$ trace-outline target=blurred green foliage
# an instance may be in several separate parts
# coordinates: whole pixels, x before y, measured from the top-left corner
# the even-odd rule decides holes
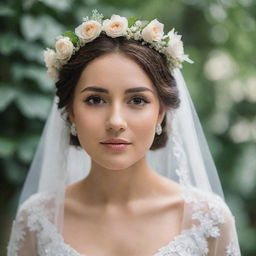
[[[1,218],[1,255],[6,254],[5,249],[11,226],[11,220],[16,208],[18,197],[31,161],[50,107],[54,91],[52,82],[47,76],[43,63],[42,50],[54,44],[54,38],[65,30],[69,29],[73,30],[92,9],[96,8],[107,16],[114,13],[127,16],[135,16],[149,20],[155,18],[164,23],[166,33],[174,26],[179,34],[183,35],[185,50],[195,62],[195,65],[185,64],[183,70],[184,74],[214,157],[227,201],[236,219],[240,243],[243,255],[252,256],[256,254],[256,206],[256,145],[256,75],[255,71],[256,57],[255,45],[256,39],[256,0],[221,0],[217,1],[203,0],[150,0],[144,1],[128,0],[124,2],[115,0],[63,0],[59,1],[49,0],[2,0],[0,4],[0,18],[1,22],[0,39],[0,111],[1,115],[0,140],[0,172],[1,196],[0,200]]]

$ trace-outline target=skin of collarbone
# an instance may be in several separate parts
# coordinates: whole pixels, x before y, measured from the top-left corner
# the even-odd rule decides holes
[[[118,205],[123,206],[128,204],[129,202],[150,196],[159,185],[160,175],[155,173],[149,166],[146,160],[146,153],[149,149],[154,139],[156,124],[162,122],[165,112],[161,109],[156,89],[151,80],[144,70],[131,58],[120,52],[106,54],[96,58],[88,64],[82,72],[74,91],[72,109],[69,115],[71,122],[75,123],[78,138],[82,147],[91,158],[91,168],[89,174],[82,182],[81,190],[78,194],[83,195],[85,200],[104,205]],[[126,148],[120,151],[110,149],[100,142],[113,138],[116,139],[123,139],[130,143]],[[138,92],[125,92],[129,89],[133,89],[139,87],[145,88]],[[103,91],[95,90],[95,87],[103,89]]]

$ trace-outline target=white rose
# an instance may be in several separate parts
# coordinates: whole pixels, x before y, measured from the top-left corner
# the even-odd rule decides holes
[[[119,16],[120,15],[112,15],[110,20],[108,19],[104,20],[103,23],[103,29],[109,37],[118,37],[124,35],[125,35],[126,31],[128,28],[128,23],[127,18]]]
[[[47,68],[49,68],[56,65],[57,57],[57,55],[55,51],[51,49],[47,48],[44,52],[44,60]]]
[[[72,43],[68,37],[60,37],[62,38],[58,39],[55,45],[56,52],[57,54],[57,58],[62,59],[69,59],[71,56],[73,52],[73,49],[74,47]]]
[[[98,37],[102,30],[102,26],[99,22],[94,20],[90,20],[90,21],[83,22],[82,24],[75,29],[75,33],[78,37],[86,40],[87,41],[91,41]]]
[[[177,35],[174,31],[174,29],[172,29],[168,34],[168,35],[170,39],[169,41],[166,49],[168,54],[173,57],[176,58],[177,58],[182,61],[184,56],[184,52],[183,43],[181,40],[181,35]]]
[[[151,43],[154,41],[160,41],[164,34],[163,27],[164,29],[164,25],[161,23],[156,19],[153,19],[142,31],[142,36],[145,41]]]

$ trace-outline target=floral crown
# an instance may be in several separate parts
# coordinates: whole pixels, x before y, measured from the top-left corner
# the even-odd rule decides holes
[[[189,59],[187,55],[184,54],[183,43],[181,39],[182,36],[177,34],[174,30],[174,28],[165,35],[163,29],[165,26],[156,19],[149,22],[144,20],[142,21],[134,17],[128,18],[117,15],[112,15],[110,19],[104,19],[102,14],[100,14],[97,10],[93,10],[91,18],[87,17],[83,18],[83,23],[75,28],[75,32],[71,31],[67,31],[56,38],[55,49],[56,50],[47,48],[44,52],[44,60],[46,64],[48,74],[55,82],[58,81],[58,77],[61,67],[68,62],[72,55],[76,53],[79,49],[87,43],[92,41],[102,33],[103,33],[112,38],[123,36],[129,39],[131,38],[141,42],[143,45],[146,44],[150,47],[165,55],[167,60],[168,65],[171,69],[178,68],[182,68],[182,62],[186,61],[193,64],[193,61]]]

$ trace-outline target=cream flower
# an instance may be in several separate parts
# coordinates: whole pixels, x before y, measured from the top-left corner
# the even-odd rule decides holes
[[[85,17],[82,24],[81,24],[75,28],[75,34],[71,31],[67,31],[63,34],[67,36],[61,36],[56,39],[55,49],[48,49],[44,51],[44,60],[50,77],[52,77],[55,82],[58,78],[58,74],[64,64],[65,65],[71,57],[75,53],[88,42],[92,41],[100,35],[102,31],[108,36],[113,38],[117,37],[124,36],[128,39],[134,39],[141,42],[142,45],[150,43],[149,47],[153,48],[166,56],[170,68],[182,68],[181,62],[186,61],[193,64],[193,61],[189,59],[187,55],[184,54],[183,43],[181,40],[181,36],[176,33],[173,28],[167,35],[164,35],[164,24],[160,23],[156,18],[148,23],[146,21],[136,20],[134,24],[134,19],[131,20],[132,24],[129,28],[128,25],[128,18],[113,14],[110,19],[103,19],[103,15],[94,11],[92,17]],[[146,24],[148,24],[144,27],[145,22]]]
[[[120,15],[112,15],[110,20],[108,19],[104,20],[103,23],[103,29],[109,37],[118,37],[126,34],[126,31],[128,27],[128,23],[127,18],[119,16]]]
[[[145,41],[151,43],[154,41],[160,41],[164,34],[163,27],[164,29],[164,25],[161,23],[156,19],[153,19],[142,31],[142,36]]]
[[[47,73],[48,74],[50,78],[52,78],[55,82],[58,81],[58,76],[59,74],[58,69],[57,69],[53,67],[52,68],[48,68]]]
[[[175,33],[173,28],[168,34],[168,35],[170,39],[166,48],[166,50],[167,54],[173,58],[175,58],[180,62],[186,61],[190,63],[195,63],[190,59],[188,57],[188,55],[185,55],[184,52],[183,42],[181,41],[182,35],[177,35],[176,31]]]
[[[57,58],[62,59],[69,59],[71,56],[73,52],[73,49],[74,47],[72,43],[68,37],[62,37],[58,39],[55,45],[56,52],[57,54]]]
[[[84,22],[79,26],[75,29],[75,33],[78,37],[83,39],[89,42],[90,41],[94,40],[97,36],[98,37],[102,30],[102,25],[97,21],[93,20],[89,20],[89,21]]]
[[[181,40],[181,35],[177,35],[174,31],[174,29],[172,29],[168,34],[168,35],[170,39],[169,41],[166,49],[168,54],[174,58],[176,58],[183,62],[184,59],[184,53],[183,42]]]
[[[49,68],[55,66],[56,66],[57,59],[57,55],[55,51],[51,49],[47,48],[44,52],[44,60],[47,68]]]

